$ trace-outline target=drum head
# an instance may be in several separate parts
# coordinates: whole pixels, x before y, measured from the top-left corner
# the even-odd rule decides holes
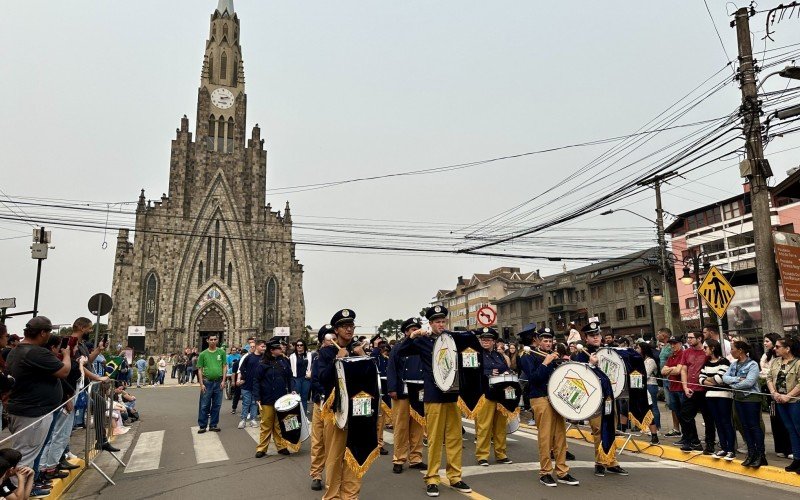
[[[506,431],[507,434],[512,434],[518,430],[520,426],[520,419],[518,414],[513,418],[509,418],[507,422]]]
[[[302,424],[300,438],[300,442],[307,440],[310,436],[310,425],[305,413],[301,411]]]
[[[602,348],[597,351],[596,355],[598,359],[598,366],[608,377],[612,386],[614,398],[619,398],[627,388],[627,377],[626,373],[625,362],[622,357],[614,349],[608,348]]]
[[[281,397],[275,402],[274,406],[275,410],[283,412],[288,411],[298,406],[301,402],[301,396],[294,394],[288,394]]]
[[[433,350],[432,368],[435,382],[439,389],[445,392],[450,391],[454,384],[458,371],[458,351],[454,339],[449,335],[443,334],[436,339]]]
[[[350,398],[347,391],[347,387],[345,381],[345,374],[343,364],[341,360],[336,360],[337,381],[339,394],[338,405],[335,410],[335,424],[341,429],[346,429],[349,411],[349,402]]]
[[[599,378],[587,364],[568,362],[561,365],[553,371],[548,384],[548,391],[549,400],[555,411],[567,419],[574,420],[584,420],[593,417],[600,411],[603,402],[602,389]]]

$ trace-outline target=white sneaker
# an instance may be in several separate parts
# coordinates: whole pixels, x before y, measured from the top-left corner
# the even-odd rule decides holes
[[[68,452],[67,451],[66,456],[68,460],[72,460],[78,458],[77,455],[74,454],[70,452]]]
[[[238,425],[238,429],[244,429],[246,425],[246,421],[242,419]]]
[[[258,427],[258,425],[255,419],[251,419],[253,420],[250,420],[250,427]]]

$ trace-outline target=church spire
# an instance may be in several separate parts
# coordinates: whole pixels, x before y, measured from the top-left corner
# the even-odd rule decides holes
[[[226,9],[231,17],[234,13],[233,0],[219,0],[218,5],[216,10],[221,14],[225,14]]]

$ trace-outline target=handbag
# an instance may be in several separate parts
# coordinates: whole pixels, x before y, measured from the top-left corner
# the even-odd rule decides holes
[[[78,393],[74,407],[76,409],[86,409],[88,405],[88,397],[85,390]]]

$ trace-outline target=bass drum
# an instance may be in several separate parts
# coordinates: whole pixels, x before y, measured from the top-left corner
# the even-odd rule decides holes
[[[447,393],[459,392],[458,363],[458,351],[455,341],[451,335],[443,333],[434,342],[433,350],[432,369],[435,383],[440,390]]]
[[[512,434],[516,432],[520,427],[520,417],[517,413],[513,418],[509,418],[507,422],[506,430],[506,434]]]
[[[625,360],[615,349],[606,347],[597,350],[596,355],[598,359],[598,366],[609,379],[612,386],[614,398],[618,398],[627,391],[627,373]]]
[[[603,404],[603,398],[600,378],[593,371],[589,364],[575,362],[566,362],[554,370],[549,380],[547,390],[550,403],[556,412],[568,420],[587,420],[599,414]]]
[[[274,406],[284,439],[288,439],[292,444],[298,444],[303,442],[310,437],[310,425],[301,404],[301,396],[294,394],[288,394],[281,397],[275,402]],[[289,434],[294,434],[299,430],[299,440],[293,436],[289,439]]]

